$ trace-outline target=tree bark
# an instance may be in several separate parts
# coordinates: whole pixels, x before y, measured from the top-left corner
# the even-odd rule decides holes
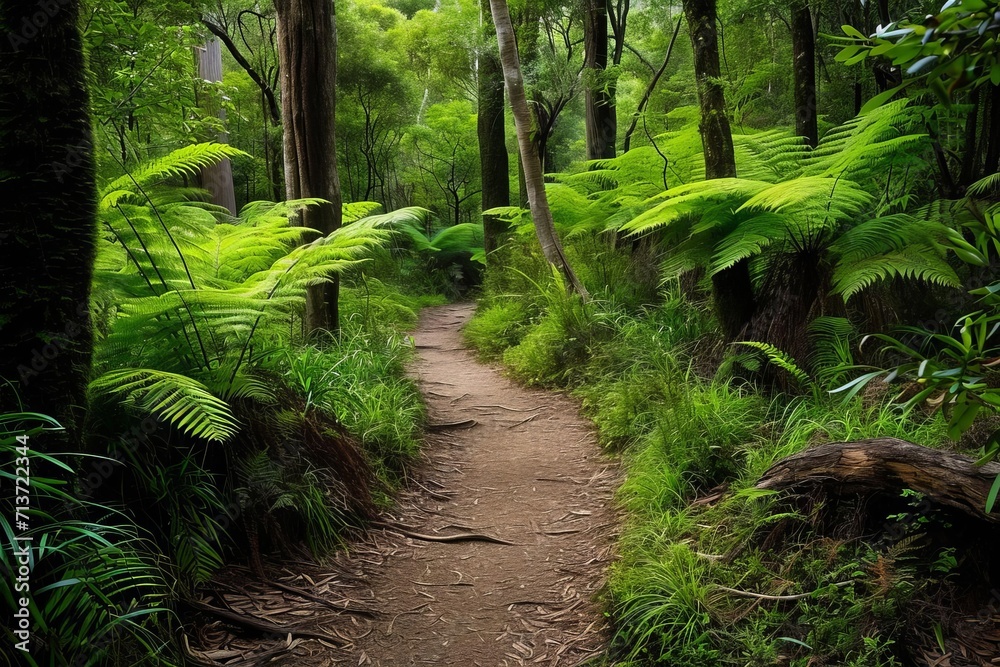
[[[735,155],[730,125],[725,106],[724,92],[719,80],[721,76],[716,21],[716,0],[684,0],[684,8],[690,31],[701,116],[700,129],[705,159],[706,179],[736,177]],[[751,320],[756,308],[748,262],[743,260],[726,270],[717,273],[712,277],[715,307],[723,334],[727,340],[735,340]]]
[[[986,87],[986,106],[984,112],[984,135],[985,139],[983,153],[984,162],[981,174],[985,176],[995,173],[1000,169],[1000,85],[990,84]]]
[[[212,203],[226,208],[233,216],[237,213],[231,161],[227,157],[218,163],[202,168],[200,172],[200,185],[209,192]],[[212,38],[207,41],[204,46],[196,49],[199,77],[208,82],[214,83],[222,81],[222,57],[219,39]],[[201,105],[209,113],[215,115],[225,124],[226,118],[226,110],[214,104],[210,105],[203,101]],[[228,134],[223,130],[216,139],[221,143],[228,143]]]
[[[701,115],[700,129],[704,151],[707,179],[736,177],[736,168],[731,129],[725,106],[724,91],[719,81],[721,77],[716,20],[716,0],[685,0],[684,4],[694,55],[694,64]]]
[[[986,500],[993,482],[1000,472],[1000,464],[994,463],[979,466],[969,457],[945,451],[935,450],[894,438],[879,438],[852,442],[830,443],[811,448],[781,460],[768,469],[757,483],[756,488],[776,490],[797,489],[818,486],[839,494],[889,492],[895,495],[907,488],[919,492],[932,502],[950,507],[976,518],[993,523],[1000,523],[1000,512],[985,513]]]
[[[489,35],[495,35],[488,0],[482,0],[484,37],[488,45],[480,55],[478,73],[478,136],[480,155],[482,191],[481,195],[482,211],[510,205],[509,159],[506,145],[504,88],[503,73],[498,51]],[[484,248],[489,261],[490,254],[501,244],[503,237],[509,229],[509,225],[495,216],[483,216],[484,232]]]
[[[545,259],[563,274],[569,288],[586,299],[589,295],[569,264],[557,235],[545,191],[543,174],[537,144],[532,140],[531,113],[527,103],[514,32],[511,22],[506,0],[490,0],[492,15],[496,29],[501,63],[516,127],[522,165],[532,218]]]
[[[585,97],[587,160],[614,158],[616,153],[617,121],[613,94],[605,78],[608,62],[608,20],[606,0],[584,0],[584,65],[586,86]]]
[[[811,13],[806,0],[795,0],[791,7],[791,30],[793,61],[794,95],[796,134],[805,138],[809,146],[815,147],[818,142],[815,60],[815,43]]]
[[[0,412],[22,409],[51,415],[63,424],[69,444],[79,444],[93,344],[90,310],[90,289],[97,243],[95,174],[83,51],[78,27],[79,1],[70,0],[56,4],[52,12],[41,11],[35,2],[5,2],[0,5],[0,123],[3,147],[0,153],[0,254],[0,377],[15,384],[18,397],[13,396],[10,387],[0,382]],[[34,446],[46,447],[41,439]]]
[[[340,227],[342,220],[341,192],[336,162],[335,109],[336,62],[336,17],[333,0],[276,0],[277,29],[281,94],[286,194],[288,199],[312,197],[326,199],[329,203],[303,209],[299,215],[301,224],[328,235]],[[337,330],[339,325],[338,299],[339,279],[333,274],[328,282],[308,288],[304,321],[306,333],[310,335],[321,330]]]

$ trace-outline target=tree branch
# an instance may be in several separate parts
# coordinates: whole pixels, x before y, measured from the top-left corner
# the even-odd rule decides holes
[[[260,89],[266,98],[271,118],[275,124],[281,124],[280,112],[272,89],[241,53],[226,31],[205,17],[200,20],[226,47],[236,61],[241,66]]]

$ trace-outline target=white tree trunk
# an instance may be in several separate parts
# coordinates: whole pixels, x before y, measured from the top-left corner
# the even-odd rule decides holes
[[[202,168],[200,176],[201,186],[209,192],[213,203],[228,209],[233,216],[237,214],[232,170],[230,160],[226,158],[217,164]],[[213,83],[222,81],[222,62],[220,42],[214,37],[206,42],[204,46],[196,49],[199,77],[205,81]],[[224,123],[226,119],[225,108],[211,109]],[[223,130],[216,139],[221,143],[228,143],[228,134]]]
[[[544,178],[537,146],[531,139],[531,113],[527,102],[514,33],[506,0],[489,0],[499,43],[500,58],[517,132],[518,142],[531,215],[544,256],[549,263],[559,269],[565,278],[569,287],[585,299],[590,296],[573,271],[565,255],[555,229],[544,186]]]

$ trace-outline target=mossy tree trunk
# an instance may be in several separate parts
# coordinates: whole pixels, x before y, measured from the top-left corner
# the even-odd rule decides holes
[[[723,87],[720,82],[721,74],[718,46],[716,0],[684,0],[684,10],[688,22],[693,52],[701,119],[699,127],[702,139],[707,179],[736,177],[736,163],[730,123],[726,111]],[[747,261],[743,260],[728,269],[717,273],[712,277],[715,306],[722,331],[727,340],[735,340],[751,320],[755,311],[755,299]]]
[[[93,345],[90,311],[90,294],[97,239],[95,173],[81,38],[77,24],[80,3],[75,0],[48,3],[4,2],[0,6],[0,127],[3,149],[0,153],[0,342],[0,377],[15,384],[24,409],[54,416],[66,427],[70,443],[78,443],[86,400],[86,390]],[[0,385],[0,410],[6,412],[20,408],[9,387]]]

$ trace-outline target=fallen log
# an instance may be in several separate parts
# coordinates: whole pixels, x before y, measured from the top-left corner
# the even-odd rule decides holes
[[[1000,524],[1000,506],[988,515],[985,510],[987,496],[995,479],[1000,472],[1000,464],[994,462],[978,467],[972,458],[960,454],[932,449],[894,438],[877,438],[850,442],[829,443],[810,448],[777,462],[765,472],[756,485],[758,489],[782,490],[818,485],[828,491],[841,494],[883,492],[896,493],[906,488],[922,493],[930,502],[950,507],[978,519]]]

